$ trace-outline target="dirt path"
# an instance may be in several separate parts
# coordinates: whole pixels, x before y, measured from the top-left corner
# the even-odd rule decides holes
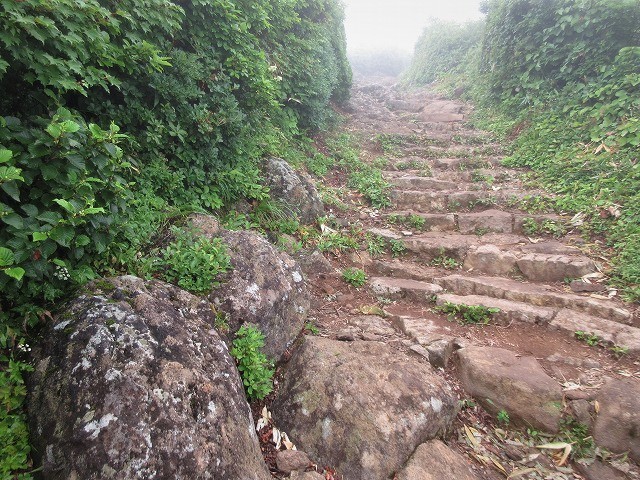
[[[517,478],[636,478],[636,467],[621,462],[627,476],[616,477],[620,470],[596,473],[588,467],[556,467],[552,458],[531,447],[551,439],[535,432],[521,434],[474,404],[458,383],[454,349],[471,345],[499,347],[536,359],[547,374],[557,381],[565,391],[564,413],[571,416],[594,414],[571,411],[570,398],[592,398],[607,378],[640,378],[637,354],[640,350],[639,317],[633,306],[623,304],[602,281],[607,268],[606,260],[593,255],[597,246],[584,240],[576,227],[580,220],[547,209],[547,194],[527,188],[526,172],[501,167],[502,149],[489,135],[466,126],[470,107],[423,90],[407,93],[381,84],[356,87],[346,129],[359,139],[367,162],[385,156],[384,176],[393,186],[393,206],[380,212],[366,206],[356,194],[347,194],[342,200],[356,207],[344,211],[333,209],[331,227],[401,244],[395,257],[389,253],[376,256],[363,251],[353,254],[329,255],[336,271],[355,266],[367,272],[367,284],[359,289],[348,285],[336,273],[319,273],[310,279],[313,296],[311,317],[321,335],[346,340],[357,338],[380,341],[427,357],[458,389],[465,401],[454,433],[447,443],[466,456],[476,473],[486,479],[505,478],[504,472],[532,469]],[[454,309],[453,305],[471,305],[497,309],[488,325],[462,324],[437,309]],[[337,176],[326,180],[335,186],[344,186],[344,178]],[[587,332],[583,339],[576,338],[576,331]]]

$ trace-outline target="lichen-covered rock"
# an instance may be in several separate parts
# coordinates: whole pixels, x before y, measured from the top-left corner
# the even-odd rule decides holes
[[[237,331],[244,322],[256,324],[265,336],[264,354],[277,360],[301,331],[310,304],[308,291],[304,282],[302,273],[296,261],[287,254],[279,251],[263,237],[251,231],[224,231],[219,235],[227,245],[233,268],[221,286],[213,290],[209,297],[221,310],[229,314],[229,324],[231,332]]]
[[[213,313],[210,303],[168,284],[127,276],[92,283],[86,292],[70,302],[51,327],[35,354],[35,370],[29,379],[28,410],[36,460],[42,462],[44,477],[54,479],[152,479],[156,478],[265,480],[271,478],[262,458],[251,415],[237,370],[226,346],[213,328]]]
[[[524,426],[530,426],[554,433],[558,431],[562,410],[562,391],[560,385],[545,372],[535,358],[520,356],[506,349],[490,347],[470,346],[457,351],[459,376],[465,390],[474,397],[490,412],[495,414],[504,409],[513,421]]]
[[[594,429],[594,439],[598,445],[617,453],[629,452],[631,458],[640,461],[640,382],[632,377],[627,379],[608,379],[604,386],[599,393],[597,397],[600,406],[597,416]]]
[[[469,467],[469,463],[462,456],[451,449],[440,440],[435,439],[419,446],[405,466],[395,477],[398,480],[441,480],[445,479],[466,480],[479,480],[479,477],[472,472]]]
[[[303,173],[296,172],[285,160],[277,158],[270,158],[265,163],[264,172],[265,184],[269,187],[272,198],[278,199],[290,208],[292,212],[296,214],[302,223],[312,223],[319,217],[324,215],[324,207],[321,199],[313,182],[309,176]]]
[[[379,342],[343,342],[317,337],[306,337],[304,343],[294,354],[286,368],[284,378],[272,407],[273,415],[277,425],[287,431],[293,441],[321,465],[330,465],[350,480],[385,479],[402,467],[418,445],[446,432],[455,418],[458,402],[449,385],[439,377],[428,363],[407,355]]]

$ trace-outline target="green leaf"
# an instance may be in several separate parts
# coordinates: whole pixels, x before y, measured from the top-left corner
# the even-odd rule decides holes
[[[20,201],[20,192],[15,181],[11,181],[4,183],[0,184],[0,188],[6,193],[14,200],[18,202]]]
[[[6,267],[12,265],[14,262],[14,255],[13,251],[9,249],[4,247],[0,247],[0,267]]]
[[[12,226],[17,229],[22,229],[23,227],[23,218],[19,215],[14,213],[12,214],[6,215],[2,217],[2,221],[6,224]]]
[[[62,134],[63,130],[61,124],[52,123],[46,127],[46,132],[52,137],[56,139],[60,137]]]
[[[0,164],[5,163],[6,163],[11,160],[13,156],[13,152],[10,150],[4,149],[0,149]]]
[[[76,209],[69,201],[62,199],[54,199],[53,201],[59,205],[68,212],[71,213],[76,213]]]
[[[49,233],[49,238],[55,241],[60,245],[64,247],[69,247],[75,235],[75,230],[70,226],[57,226],[52,229]]]
[[[22,170],[18,168],[10,166],[4,166],[0,168],[0,182],[5,182],[9,181],[16,180],[24,182],[24,179],[21,174]]]
[[[20,267],[12,267],[14,268],[10,268],[3,270],[5,274],[17,280],[21,280],[25,273],[24,269]]]
[[[88,245],[91,241],[89,237],[85,235],[80,235],[76,238],[75,243],[77,247],[82,247]]]
[[[69,120],[62,122],[61,126],[64,132],[70,133],[74,133],[80,130],[80,125],[73,121]]]
[[[33,235],[33,240],[34,242],[43,241],[49,238],[49,236],[47,232],[33,232],[32,237]]]

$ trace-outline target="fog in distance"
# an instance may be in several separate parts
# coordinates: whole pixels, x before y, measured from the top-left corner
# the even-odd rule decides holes
[[[409,63],[415,44],[423,29],[430,21],[436,19],[461,23],[481,18],[480,7],[481,0],[343,0],[346,15],[345,24],[349,57],[356,74],[376,74],[371,69],[387,69],[390,74],[397,73]]]

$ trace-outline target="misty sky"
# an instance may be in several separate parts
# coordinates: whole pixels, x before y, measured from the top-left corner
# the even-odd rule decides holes
[[[453,20],[462,22],[480,18],[479,5],[482,0],[343,0],[346,12],[346,18],[345,25],[349,50],[353,51],[386,48],[396,49],[411,52],[423,28],[431,18],[438,18],[444,20]]]

